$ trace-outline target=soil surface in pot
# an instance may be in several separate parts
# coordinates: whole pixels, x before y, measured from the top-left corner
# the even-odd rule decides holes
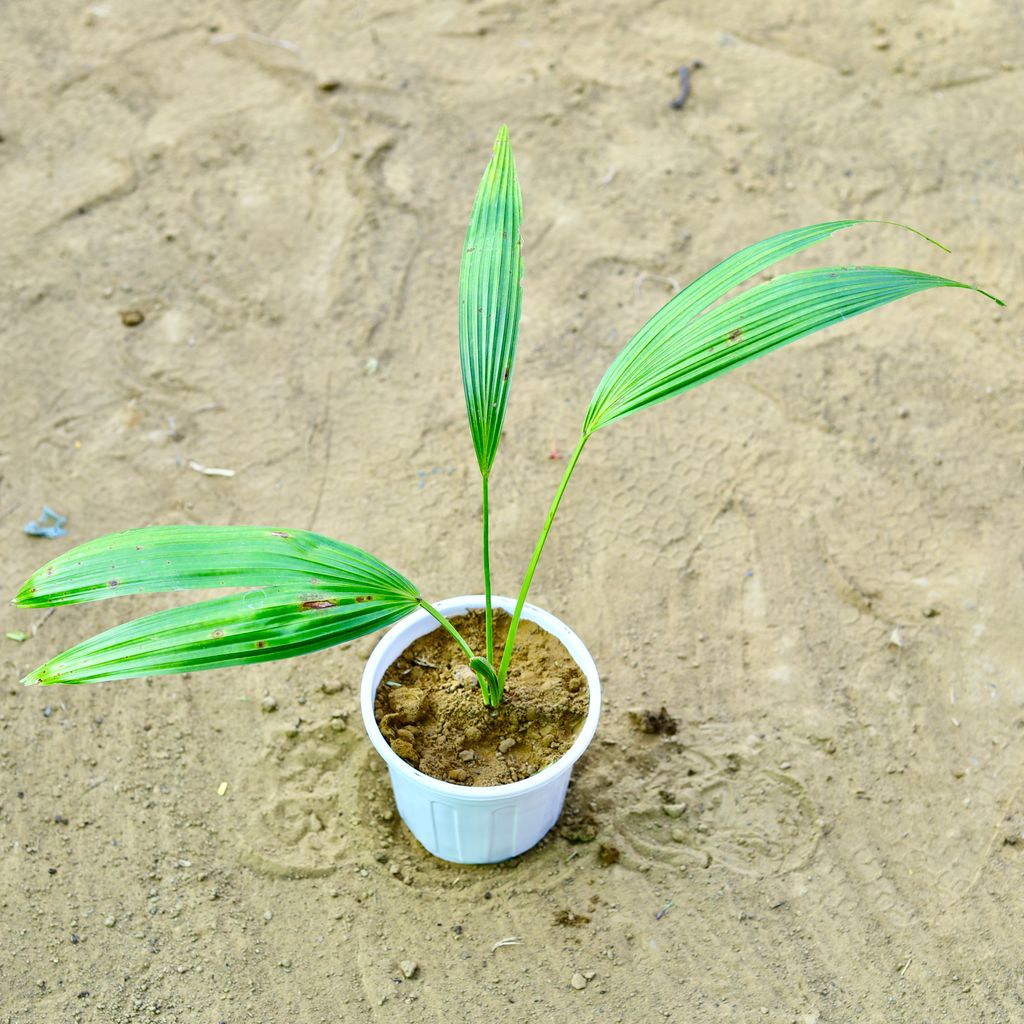
[[[536,773],[569,750],[588,712],[589,700],[586,678],[560,641],[524,618],[520,624],[501,706],[495,710],[484,705],[478,681],[453,637],[440,628],[414,642],[390,667],[376,693],[375,717],[385,739],[399,756],[421,771],[442,780],[465,785],[486,786],[517,782]],[[485,650],[485,619],[483,611],[474,611],[451,620],[474,650]],[[496,609],[494,625],[495,647],[500,653],[511,617]]]

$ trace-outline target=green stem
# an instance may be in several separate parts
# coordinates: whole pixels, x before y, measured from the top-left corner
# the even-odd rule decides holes
[[[540,557],[564,492],[585,444],[591,434],[583,433],[568,463],[537,542],[520,591],[514,613],[508,630],[500,666],[498,670],[498,696],[499,702],[503,693],[505,681],[512,655],[516,635],[523,607]]]
[[[455,640],[471,662],[476,659],[476,655],[466,641],[450,621],[427,601],[419,597],[418,602],[420,606],[439,622],[442,626]],[[496,691],[489,685],[481,674],[477,671],[477,677],[481,687],[486,705],[493,707],[498,705],[499,697]]]
[[[443,615],[426,600],[419,598],[417,603],[432,616],[449,632],[459,645],[469,659],[475,658],[475,654],[466,641],[448,619]]]
[[[487,659],[493,666],[494,661],[493,620],[489,549],[489,500],[488,475],[483,475],[482,480],[483,531],[483,568],[485,595],[485,620]]]

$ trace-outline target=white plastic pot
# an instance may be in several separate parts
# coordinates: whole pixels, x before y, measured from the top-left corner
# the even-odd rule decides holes
[[[409,829],[429,852],[444,860],[478,865],[509,859],[531,848],[549,831],[561,812],[573,766],[589,745],[597,728],[601,704],[600,683],[595,663],[578,636],[550,613],[527,603],[521,616],[559,639],[587,678],[590,709],[575,741],[562,757],[533,776],[514,783],[482,787],[460,786],[431,777],[402,760],[385,741],[375,721],[374,708],[376,690],[388,668],[415,640],[441,627],[425,610],[418,609],[392,627],[373,650],[364,670],[361,689],[361,714],[371,742],[387,764],[398,811]],[[484,607],[483,595],[449,598],[434,606],[449,618]],[[495,595],[491,604],[512,614],[516,601]]]

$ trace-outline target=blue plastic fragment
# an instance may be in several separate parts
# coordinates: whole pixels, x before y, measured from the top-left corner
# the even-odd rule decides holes
[[[67,517],[54,512],[48,505],[44,505],[40,519],[31,521],[24,526],[23,531],[28,535],[53,539],[66,535],[68,531],[66,530]]]

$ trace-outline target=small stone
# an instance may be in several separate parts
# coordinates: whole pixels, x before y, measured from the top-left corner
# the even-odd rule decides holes
[[[570,983],[573,988],[577,990],[582,990],[586,988],[587,980],[582,973],[577,972],[572,975]]]
[[[591,969],[583,972],[583,976],[588,982],[594,980],[597,974],[596,970]]]
[[[687,811],[687,805],[684,803],[678,803],[676,804],[668,804],[662,805],[662,810],[665,815],[672,819],[677,819],[682,817]]]
[[[475,759],[475,755],[474,751],[468,749],[460,751],[459,756],[462,761],[467,763],[472,761]]]
[[[261,707],[263,711],[268,713],[276,711],[278,707],[277,701],[273,696],[268,695],[263,698],[261,703]]]
[[[418,970],[418,964],[412,960],[403,960],[400,964],[400,969],[403,975],[407,979],[412,979],[416,974]]]
[[[673,842],[680,843],[685,843],[687,840],[687,835],[682,829],[676,828],[671,831],[671,838]]]
[[[263,918],[266,922],[270,922],[273,918],[273,913],[269,909],[263,913]]]
[[[453,671],[454,679],[464,687],[473,688],[478,685],[477,677],[473,670],[467,665],[461,665]]]
[[[329,680],[321,683],[321,691],[326,694],[334,694],[340,692],[343,688],[343,683],[339,680]]]
[[[145,315],[141,310],[135,309],[129,309],[120,311],[120,317],[124,326],[129,327],[134,327],[139,325],[145,321]]]
[[[48,704],[43,708],[42,713],[44,717],[48,718],[52,716],[53,710],[51,705]]]
[[[116,919],[112,916],[107,916],[103,922],[106,927],[114,927],[116,923]]]
[[[498,749],[502,754],[506,753],[516,745],[516,739],[513,737],[507,737],[502,739],[498,745]]]
[[[228,784],[226,781],[222,781],[219,786],[217,792],[218,796],[224,796],[226,793],[228,788]]]

